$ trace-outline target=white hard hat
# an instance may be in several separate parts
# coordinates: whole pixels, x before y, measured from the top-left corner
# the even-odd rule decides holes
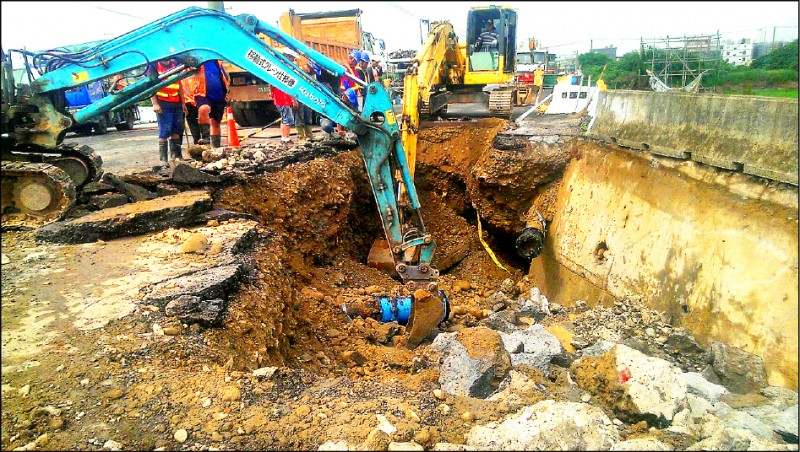
[[[286,55],[294,58],[298,60],[299,56],[296,52],[291,49],[287,47],[283,47],[281,51]]]

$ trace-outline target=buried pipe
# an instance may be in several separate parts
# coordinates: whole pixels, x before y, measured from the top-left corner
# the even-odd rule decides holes
[[[539,256],[543,250],[546,231],[546,224],[544,219],[538,211],[535,211],[531,218],[526,222],[526,226],[516,239],[515,246],[518,255],[524,259],[531,260]]]

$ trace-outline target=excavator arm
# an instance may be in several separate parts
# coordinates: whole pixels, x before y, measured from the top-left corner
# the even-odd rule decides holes
[[[413,64],[406,73],[404,80],[403,108],[401,119],[402,142],[405,150],[411,174],[413,177],[416,160],[416,149],[421,114],[432,114],[447,106],[446,92],[440,92],[446,84],[459,84],[463,78],[463,61],[458,61],[461,55],[458,51],[457,38],[452,26],[448,21],[434,22],[423,46],[415,56]]]
[[[68,127],[75,123],[81,123],[94,116],[147,98],[161,88],[191,75],[207,60],[224,60],[254,74],[285,92],[313,110],[352,131],[356,134],[384,231],[399,275],[409,289],[421,289],[417,299],[434,299],[446,306],[446,297],[436,297],[438,271],[431,266],[435,245],[422,220],[419,201],[389,96],[379,83],[368,84],[347,74],[344,67],[252,15],[244,14],[235,17],[219,11],[194,7],[170,15],[85,51],[74,54],[45,52],[34,55],[33,64],[43,75],[31,84],[32,95],[13,101],[2,121],[14,146],[34,146],[45,149],[58,147]],[[139,81],[72,114],[68,113],[61,102],[64,90],[100,79],[146,66],[167,58],[174,58],[181,62],[178,68],[160,75],[142,76]],[[326,87],[309,76],[280,52],[257,37],[260,32],[314,62],[337,77],[347,76],[366,89],[366,97],[361,113],[354,111]],[[437,309],[435,323],[424,328],[432,328],[442,322],[446,309]],[[399,208],[401,195],[403,208]]]

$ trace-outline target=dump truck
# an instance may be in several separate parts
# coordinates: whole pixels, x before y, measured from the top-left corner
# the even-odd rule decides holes
[[[360,19],[361,10],[357,9],[310,13],[296,13],[291,9],[279,17],[279,26],[280,30],[331,59],[344,64],[351,51],[361,49],[369,51],[372,40],[362,31]],[[223,63],[230,76],[230,104],[236,123],[244,127],[263,127],[280,116],[272,100],[270,85],[255,75],[231,64]],[[258,36],[270,45],[276,45],[265,35]]]
[[[97,116],[83,124],[71,127],[68,131],[84,134],[92,132],[99,135],[107,133],[108,127],[113,126],[120,131],[124,131],[133,129],[135,122],[141,119],[137,104],[132,104],[118,110],[108,112]],[[98,80],[65,92],[69,112],[75,112],[86,106],[107,96],[111,93],[111,80]]]

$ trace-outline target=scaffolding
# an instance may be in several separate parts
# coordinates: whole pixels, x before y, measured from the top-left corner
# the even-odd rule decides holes
[[[702,73],[715,73],[720,69],[722,58],[719,31],[714,35],[705,35],[644,39],[640,38],[640,54],[643,61],[651,60],[649,70],[670,87],[682,88],[697,78]],[[650,77],[645,73],[639,73],[640,77]]]

